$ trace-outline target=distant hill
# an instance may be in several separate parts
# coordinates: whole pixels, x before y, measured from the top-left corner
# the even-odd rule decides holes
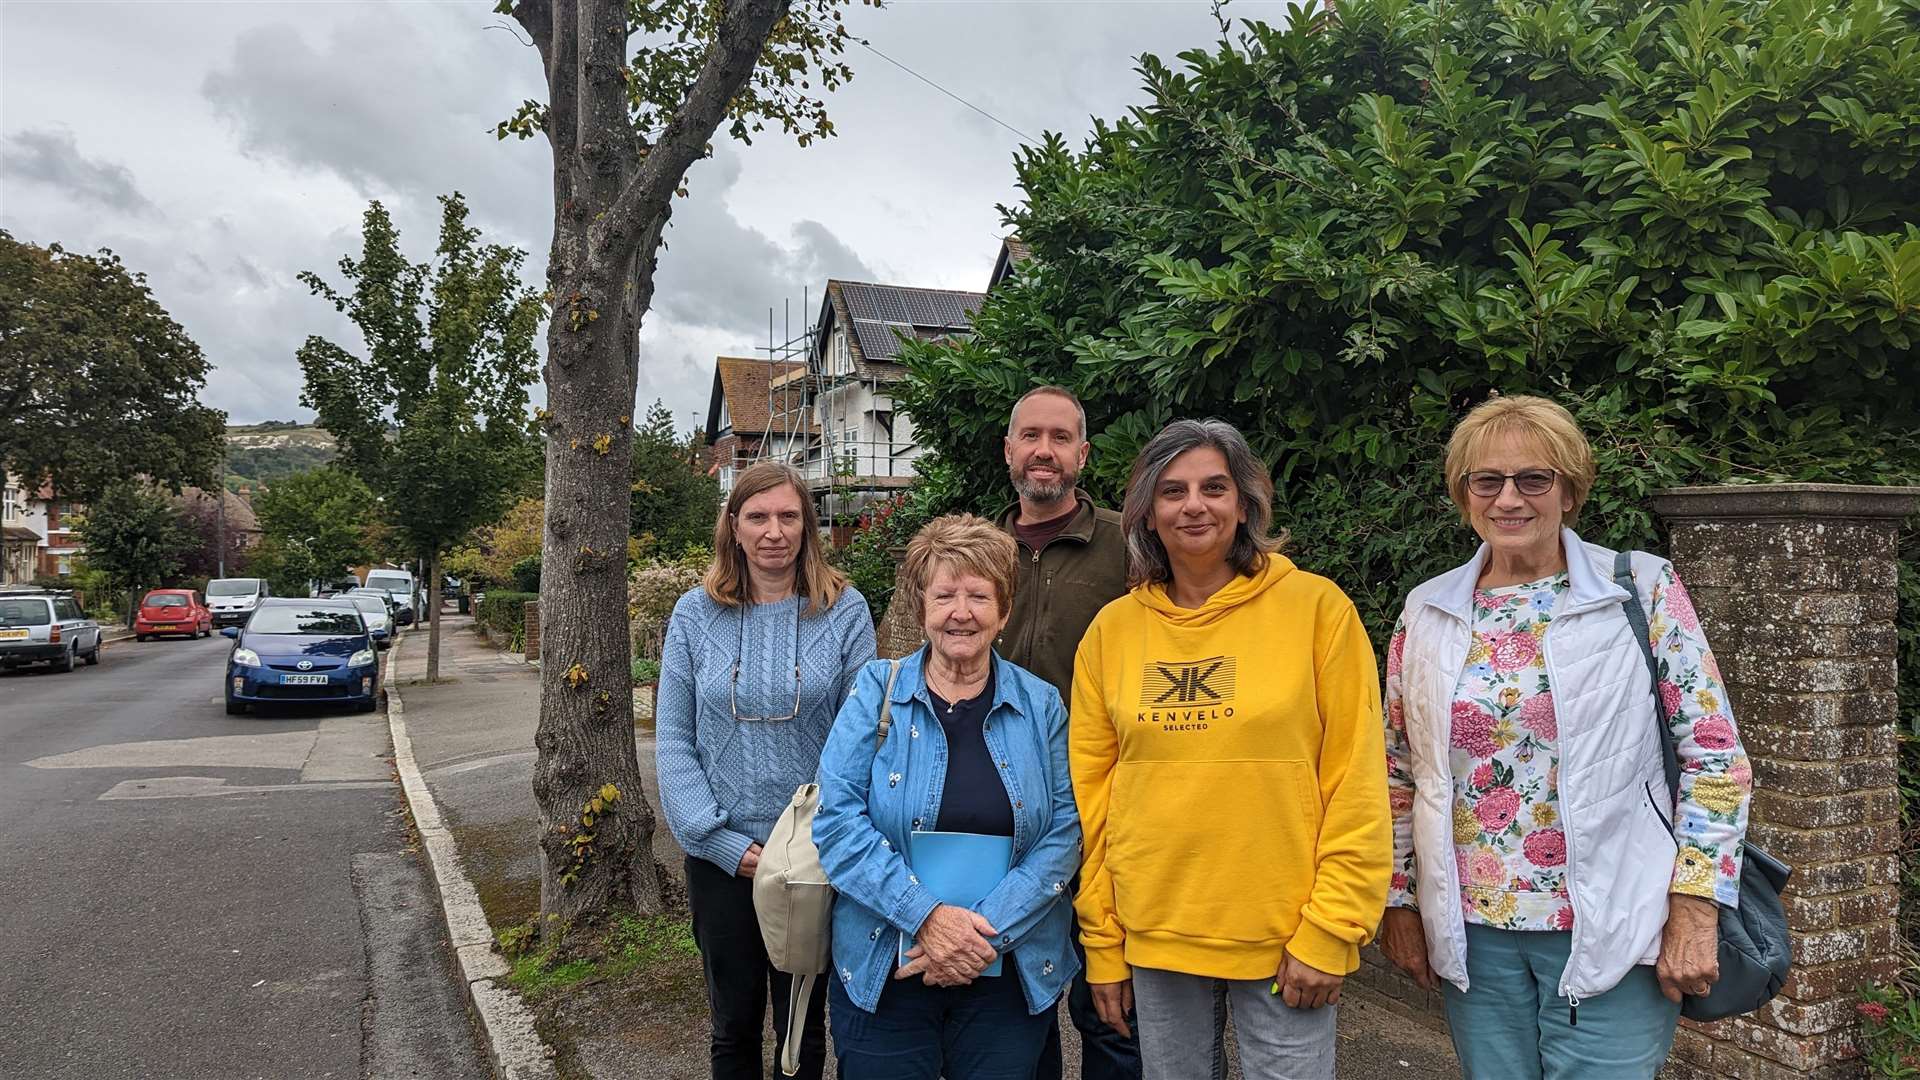
[[[255,488],[270,487],[279,479],[326,464],[337,455],[335,438],[322,428],[285,421],[267,421],[259,424],[227,427],[226,432],[228,450],[227,487],[234,491],[243,485]]]

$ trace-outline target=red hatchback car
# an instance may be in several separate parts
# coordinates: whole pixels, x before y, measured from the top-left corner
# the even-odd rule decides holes
[[[212,613],[195,590],[163,589],[149,591],[141,600],[134,624],[137,640],[144,641],[151,637],[166,635],[184,635],[190,637],[210,636],[212,632]]]

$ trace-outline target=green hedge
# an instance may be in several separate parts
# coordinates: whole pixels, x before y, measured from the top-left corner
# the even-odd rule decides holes
[[[487,630],[496,641],[524,641],[524,624],[525,602],[539,600],[539,593],[510,591],[488,591],[475,614],[476,622]]]

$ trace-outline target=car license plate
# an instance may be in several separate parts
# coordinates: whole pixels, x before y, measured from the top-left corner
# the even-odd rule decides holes
[[[24,639],[29,636],[29,630],[22,628],[18,629],[0,629],[0,640],[11,640]]]
[[[171,631],[179,629],[177,624],[156,624],[154,628],[157,631]]]
[[[282,683],[290,685],[325,685],[328,681],[328,676],[324,674],[282,674]]]

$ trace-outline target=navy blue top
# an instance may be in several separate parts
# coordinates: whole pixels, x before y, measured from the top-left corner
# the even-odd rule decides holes
[[[989,678],[979,693],[963,701],[949,703],[928,686],[928,695],[947,738],[949,754],[937,825],[939,831],[1004,836],[1015,834],[1012,806],[984,736],[983,725],[994,700],[995,676],[990,665]]]

